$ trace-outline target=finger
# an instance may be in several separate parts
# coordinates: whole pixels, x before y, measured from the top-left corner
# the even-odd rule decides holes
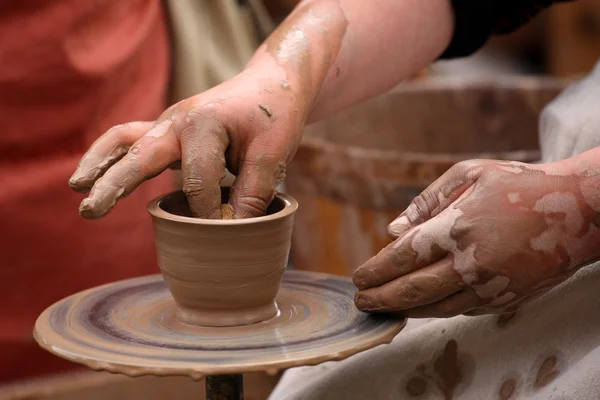
[[[165,120],[158,123],[144,136],[135,143],[123,158],[106,171],[104,175],[96,181],[90,192],[89,197],[83,200],[80,206],[80,214],[87,219],[97,219],[107,214],[116,204],[118,200],[128,195],[146,180],[158,175],[174,162],[180,159],[181,155],[180,145],[171,120]]]
[[[412,201],[405,211],[388,226],[388,230],[389,234],[395,237],[399,237],[409,230],[429,220],[437,215],[460,197],[479,177],[483,171],[484,166],[491,161],[488,160],[468,160],[456,164],[428,187]]]
[[[437,302],[430,304],[417,307],[403,311],[403,315],[408,318],[448,318],[463,314],[464,314],[477,307],[479,300],[475,292],[468,288],[467,288],[446,298]]]
[[[246,218],[262,216],[266,213],[268,207],[277,193],[277,188],[285,176],[285,172],[286,164],[284,155],[280,156],[276,151],[270,154],[264,152],[264,147],[255,145],[250,147],[242,160],[241,167],[231,190],[230,203],[235,211],[236,217],[241,218]]]
[[[225,154],[230,142],[228,133],[224,125],[215,118],[208,118],[200,114],[191,112],[190,115],[194,123],[181,134],[182,156],[182,178],[183,190],[187,197],[192,215],[199,218],[216,219],[221,219],[221,192],[220,183],[225,175]]]
[[[138,121],[115,126],[97,139],[82,158],[73,174],[69,180],[69,185],[74,191],[85,193],[89,192],[96,180],[104,174],[107,170],[124,156],[129,150],[132,145],[149,131],[155,122]]]
[[[357,288],[363,290],[381,285],[439,261],[446,256],[447,251],[437,244],[441,242],[439,237],[440,231],[435,223],[431,220],[407,233],[401,238],[396,240],[355,270],[353,274],[353,281]]]
[[[367,312],[397,312],[437,302],[462,290],[465,286],[460,276],[454,271],[451,259],[445,259],[413,273],[394,280],[381,286],[357,292],[355,299],[355,304],[359,310]]]

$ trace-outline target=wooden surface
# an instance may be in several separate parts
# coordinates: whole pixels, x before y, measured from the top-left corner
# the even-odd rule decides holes
[[[164,400],[168,399],[185,400],[205,400],[205,380],[197,381],[182,377],[151,377],[129,378],[123,376],[100,372],[84,371],[46,378],[26,381],[0,387],[0,400]],[[245,400],[259,400],[266,399],[278,381],[278,377],[255,373],[244,375],[245,395]]]

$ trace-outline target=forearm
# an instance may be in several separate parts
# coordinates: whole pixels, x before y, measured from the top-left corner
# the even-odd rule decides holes
[[[299,96],[304,104],[303,115],[310,123],[346,107],[388,90],[434,60],[444,51],[451,39],[453,28],[452,9],[449,0],[407,0],[385,1],[343,0],[309,0],[301,3],[258,50],[247,68],[272,68],[286,77],[286,81],[294,95]]]
[[[571,191],[575,192],[579,191],[580,195],[577,205],[582,220],[588,222],[588,225],[583,227],[579,233],[579,241],[577,245],[577,252],[580,256],[579,264],[585,264],[591,261],[600,259],[600,147],[597,147],[570,158],[550,165],[556,165],[557,173],[561,175],[565,175],[569,177],[567,187],[565,187],[565,192]]]

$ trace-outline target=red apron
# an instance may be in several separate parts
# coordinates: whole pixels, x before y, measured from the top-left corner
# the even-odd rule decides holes
[[[21,0],[0,2],[0,382],[64,369],[72,365],[40,350],[32,338],[33,325],[39,313],[56,301],[75,292],[100,284],[130,277],[157,272],[151,224],[145,206],[150,199],[172,189],[171,176],[166,173],[142,186],[132,195],[119,203],[110,215],[99,221],[85,221],[77,214],[78,206],[83,197],[69,190],[68,180],[80,158],[96,138],[113,125],[134,120],[154,120],[166,107],[166,93],[169,70],[169,45],[165,13],[159,0]]]

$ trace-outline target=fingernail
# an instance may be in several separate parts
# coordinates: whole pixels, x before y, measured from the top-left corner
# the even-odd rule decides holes
[[[363,310],[365,310],[368,306],[368,304],[366,300],[362,297],[357,294],[355,297],[355,304],[358,309],[362,311]]]
[[[358,309],[362,311],[369,311],[374,309],[375,308],[375,304],[368,298],[358,293],[355,296],[355,304]]]
[[[96,220],[102,218],[111,208],[106,209],[97,203],[99,202],[89,197],[83,200],[80,205],[79,210],[79,214],[84,218],[90,220]]]
[[[354,283],[357,288],[357,289],[364,290],[368,288],[367,282],[364,279],[360,278],[354,280]]]
[[[68,183],[70,188],[72,189],[80,192],[84,190],[89,191],[87,187],[84,183],[83,177],[76,175],[75,175],[70,178]]]
[[[90,180],[85,174],[77,170],[70,178],[68,182],[70,188],[75,191],[81,193],[87,193],[91,190]],[[93,179],[92,182],[93,184]]]
[[[79,178],[74,175],[69,179],[68,183],[70,188],[74,189],[78,187],[78,182]]]
[[[393,236],[400,236],[407,232],[410,228],[410,221],[406,216],[402,215],[396,219],[388,225],[388,233]]]
[[[79,209],[79,213],[83,218],[88,219],[97,219],[94,209],[93,203],[88,197],[81,202]]]
[[[356,270],[353,276],[353,282],[356,287],[361,290],[363,290],[367,288],[367,283],[363,276],[357,275]]]

